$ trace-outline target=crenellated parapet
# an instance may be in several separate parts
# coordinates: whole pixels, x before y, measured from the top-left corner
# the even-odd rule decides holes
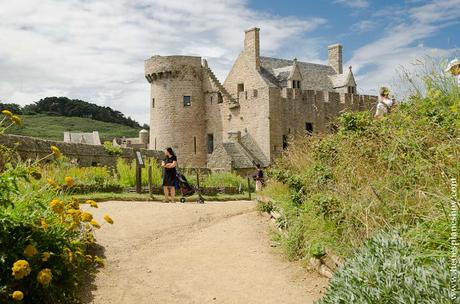
[[[372,110],[375,106],[377,102],[377,96],[342,93],[330,91],[305,90],[289,88],[281,88],[281,98],[280,102],[292,101],[297,102],[302,102],[306,104],[311,104],[317,107],[324,107],[327,109],[335,109],[339,112],[346,110],[357,111]],[[322,105],[323,102],[326,105]]]
[[[193,56],[163,56],[155,55],[145,61],[145,77],[149,83],[151,83],[159,80],[183,78],[190,76],[202,80],[201,57]]]

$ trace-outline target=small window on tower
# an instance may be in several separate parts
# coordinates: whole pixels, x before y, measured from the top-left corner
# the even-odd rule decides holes
[[[239,83],[237,86],[237,89],[238,95],[239,93],[244,91],[244,83]]]
[[[194,154],[198,153],[197,152],[197,143],[195,135],[194,137]]]
[[[208,154],[212,154],[214,150],[214,138],[213,134],[208,134],[207,137],[207,146]]]
[[[155,100],[156,99],[152,98],[152,108],[156,107],[155,106]]]
[[[255,89],[253,91],[253,97],[257,97],[258,95],[258,91],[259,90]]]
[[[191,96],[183,96],[183,101],[184,107],[188,107],[191,106]]]
[[[301,89],[301,82],[299,79],[297,82],[297,88],[300,89]]]
[[[223,98],[221,93],[219,91],[218,96],[218,103],[223,103]]]
[[[213,96],[211,94],[210,98],[210,102],[212,105],[213,101]]]

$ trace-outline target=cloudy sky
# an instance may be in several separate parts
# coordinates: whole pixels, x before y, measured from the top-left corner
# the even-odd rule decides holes
[[[0,101],[28,104],[47,96],[64,96],[81,99],[115,108],[143,123],[148,121],[149,86],[143,75],[143,61],[154,54],[167,55],[179,54],[203,56],[222,81],[242,47],[244,29],[256,26],[261,27],[261,54],[324,63],[327,57],[327,45],[338,42],[343,43],[345,66],[352,65],[357,78],[360,92],[374,94],[379,85],[392,83],[398,66],[409,66],[417,59],[426,55],[447,58],[460,55],[460,0],[437,0],[432,1],[414,0],[399,1],[343,0],[153,0],[0,0]]]

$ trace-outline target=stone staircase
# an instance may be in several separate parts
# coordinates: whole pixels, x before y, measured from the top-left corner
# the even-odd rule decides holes
[[[206,60],[203,60],[204,65],[203,63],[204,69],[205,71],[224,98],[228,100],[230,109],[236,108],[240,106],[238,102],[225,88],[220,82],[215,75],[213,71],[209,68]]]

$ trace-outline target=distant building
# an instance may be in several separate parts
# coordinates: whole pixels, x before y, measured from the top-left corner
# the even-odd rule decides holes
[[[114,138],[113,141],[113,146],[116,146],[126,148],[144,149],[148,149],[149,143],[149,131],[142,129],[139,133],[139,137],[135,138],[124,138],[126,137],[118,138]]]
[[[94,131],[91,133],[82,133],[64,132],[64,142],[71,143],[76,143],[94,145],[101,145],[101,142],[98,131]]]

